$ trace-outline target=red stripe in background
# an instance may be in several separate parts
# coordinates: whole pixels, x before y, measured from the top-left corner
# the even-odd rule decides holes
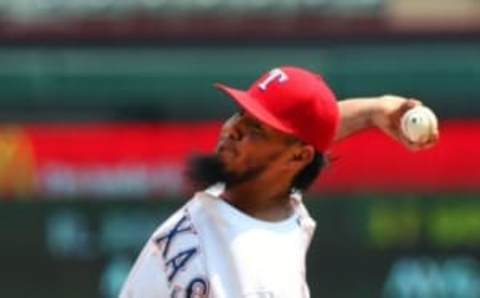
[[[48,198],[58,198],[73,196],[107,198],[159,196],[176,196],[185,194],[189,186],[183,176],[185,160],[194,153],[211,152],[217,139],[220,123],[211,122],[198,124],[154,124],[136,123],[114,124],[49,124],[24,127],[24,131],[29,138],[35,162],[35,185],[30,194]]]
[[[316,186],[316,190],[325,190],[339,192],[362,191],[420,191],[425,192],[448,191],[463,191],[480,190],[480,121],[466,121],[452,120],[442,122],[440,140],[438,145],[431,149],[412,153],[394,141],[377,131],[369,131],[351,137],[335,145],[332,149],[332,157],[338,159],[333,161],[332,165],[324,174]]]
[[[170,161],[183,163],[185,158],[193,152],[208,152],[212,150],[217,138],[221,123],[211,122],[210,123],[188,124],[184,123],[166,124],[125,123],[119,124],[71,124],[53,125],[49,124],[32,126],[25,128],[32,143],[37,162],[41,164],[52,160],[81,165],[101,163],[105,165],[131,162],[148,164],[152,162]]]
[[[335,145],[330,152],[334,160],[330,167],[325,170],[320,180],[314,187],[314,191],[340,192],[367,191],[391,191],[395,192],[416,191],[428,192],[443,191],[480,191],[480,121],[469,121],[451,120],[442,123],[440,143],[434,149],[418,152],[410,152],[394,141],[376,131],[368,131],[351,137]],[[37,166],[60,162],[75,167],[98,165],[114,167],[123,164],[136,164],[171,163],[181,166],[192,152],[198,151],[205,152],[212,150],[216,141],[220,124],[215,122],[210,123],[180,124],[113,124],[39,125],[26,127],[25,130],[31,141]]]

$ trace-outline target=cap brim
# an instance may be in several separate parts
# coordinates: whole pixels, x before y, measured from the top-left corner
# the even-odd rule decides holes
[[[217,82],[214,86],[234,100],[237,104],[261,122],[267,125],[284,133],[289,134],[294,134],[294,131],[280,121],[271,113],[256,99],[251,96],[247,92],[226,86]]]

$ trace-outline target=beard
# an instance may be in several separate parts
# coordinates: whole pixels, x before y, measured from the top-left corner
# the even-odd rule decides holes
[[[209,155],[197,155],[190,158],[187,167],[187,176],[191,181],[195,187],[201,188],[205,188],[214,184],[220,183],[224,183],[226,188],[230,188],[239,184],[250,181],[258,177],[265,169],[268,165],[261,165],[248,169],[242,173],[234,173],[227,170],[225,165],[217,155],[213,154]]]

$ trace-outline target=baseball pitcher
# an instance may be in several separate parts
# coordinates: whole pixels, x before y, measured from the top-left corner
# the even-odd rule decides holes
[[[224,123],[215,152],[211,155],[195,157],[189,164],[189,175],[197,185],[203,189],[161,225],[148,240],[133,267],[120,294],[120,298],[204,298],[303,298],[310,297],[306,277],[306,254],[316,226],[302,202],[302,194],[315,180],[325,163],[327,150],[332,143],[365,128],[377,127],[409,148],[414,150],[428,148],[438,141],[438,130],[422,143],[413,143],[404,137],[399,126],[401,116],[408,110],[422,104],[418,101],[395,96],[337,101],[334,94],[321,76],[301,68],[287,66],[274,69],[260,77],[246,92],[219,84],[215,86],[237,103],[240,110]]]

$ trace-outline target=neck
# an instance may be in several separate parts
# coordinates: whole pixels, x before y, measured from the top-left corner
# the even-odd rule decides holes
[[[279,221],[288,218],[292,214],[293,210],[289,187],[271,187],[276,184],[260,185],[256,185],[251,181],[245,184],[236,185],[232,187],[227,187],[222,195],[223,199],[243,212],[251,216],[262,220],[271,221]]]

